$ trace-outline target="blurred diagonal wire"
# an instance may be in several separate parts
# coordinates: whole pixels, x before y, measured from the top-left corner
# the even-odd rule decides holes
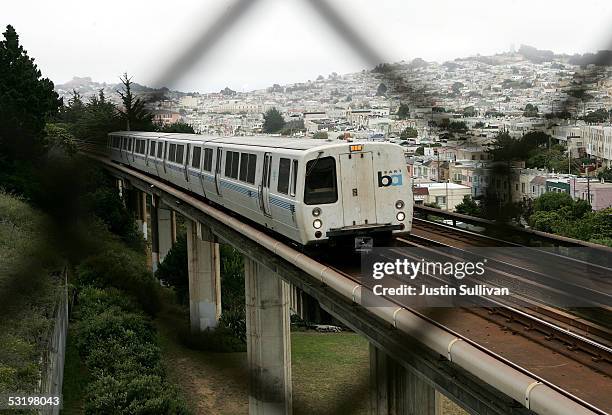
[[[226,33],[233,28],[238,20],[243,17],[257,0],[238,0],[210,27],[206,30],[181,54],[179,58],[167,67],[157,79],[157,85],[166,86],[174,82],[184,75],[195,63],[203,58],[221,38]],[[322,0],[305,0],[330,27],[370,66],[375,66],[386,61],[382,55],[361,34],[354,30],[348,21],[327,2]],[[360,410],[361,403],[369,388],[369,377],[357,381],[352,393],[337,396],[329,414],[350,414]],[[393,71],[387,71],[382,74],[397,89],[405,92],[412,90],[401,77],[396,75]],[[296,400],[295,404],[299,407],[301,403]]]
[[[155,85],[166,86],[170,85],[185,74],[196,62],[207,54],[222,37],[226,33],[232,29],[235,25],[251,8],[251,7],[260,0],[237,0],[230,6],[225,11],[212,25],[205,30],[181,53],[177,59],[164,69],[154,83]]]
[[[245,15],[257,0],[238,0],[192,43],[185,50],[176,61],[172,62],[161,74],[157,79],[156,85],[167,86],[173,83],[185,74],[198,60],[202,59],[221,38],[236,25],[237,21]],[[305,0],[323,21],[324,21],[352,48],[369,66],[376,66],[387,61],[368,40],[352,27],[355,27],[333,7],[329,1],[321,0]],[[354,393],[337,397],[334,410],[329,413],[352,413],[358,410],[359,402],[367,394],[369,379],[361,379],[355,387]],[[392,69],[382,72],[382,75],[396,91],[404,94],[403,99],[415,98],[415,85],[410,83]],[[569,104],[570,98],[562,104],[563,109]],[[582,84],[577,79],[576,88],[582,88]],[[445,314],[444,310],[440,310],[440,314]]]

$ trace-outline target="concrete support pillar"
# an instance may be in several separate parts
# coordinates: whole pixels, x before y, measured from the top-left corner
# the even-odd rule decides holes
[[[204,227],[199,223],[188,220],[186,226],[189,286],[190,319],[192,332],[199,332],[217,326],[221,313],[220,261],[219,246],[209,228]]]
[[[292,414],[291,350],[290,335],[289,306],[289,285],[280,279],[279,275],[248,258],[244,257],[245,271],[246,324],[247,334],[247,350],[250,378],[249,405],[249,415],[261,415]]]
[[[436,393],[434,388],[413,372],[408,370],[371,344],[370,345],[370,414],[375,415],[436,415]]]
[[[147,240],[148,238],[147,211],[147,195],[146,193],[136,189],[134,189],[134,201],[135,217],[136,223],[140,232],[142,232],[144,239]]]
[[[158,230],[159,262],[162,262],[171,248],[176,237],[176,233],[175,217],[174,212],[167,206],[162,205],[157,208]]]
[[[150,218],[151,230],[150,228],[151,250],[151,268],[153,272],[157,272],[156,271],[160,262],[159,245],[158,211],[160,202],[158,196],[152,195],[151,199]]]
[[[176,216],[176,212],[173,210],[171,210],[171,220],[170,224],[171,228],[171,236],[172,244],[176,242],[177,240],[177,235]]]
[[[124,202],[124,206],[125,205],[124,192],[124,184],[122,179],[117,179],[116,184],[117,182],[117,188],[120,199]]]

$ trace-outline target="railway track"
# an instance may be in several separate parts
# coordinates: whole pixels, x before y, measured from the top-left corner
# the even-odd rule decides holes
[[[583,401],[597,402],[597,406],[605,412],[612,410],[612,398],[604,398],[594,391],[609,390],[612,385],[612,332],[607,324],[602,324],[580,316],[573,310],[565,310],[544,303],[531,292],[531,296],[515,295],[508,301],[491,301],[485,306],[437,309],[409,309],[431,320],[443,328],[448,329],[492,353],[519,365],[525,372],[537,376],[561,390]],[[447,248],[461,251],[466,248],[481,247],[516,247],[518,245],[475,233],[415,220],[412,233],[409,237],[396,239],[396,247],[417,247],[422,249]],[[537,275],[541,278],[553,279],[553,276],[532,270],[524,259],[514,264],[507,262],[517,258],[510,257],[502,261],[495,259],[487,266],[500,266],[503,270],[492,269],[503,274],[506,281],[512,278],[531,283],[524,275]],[[554,253],[548,253],[564,267],[584,267],[582,260],[564,257]],[[609,289],[598,293],[600,301],[598,312],[610,315]],[[562,281],[562,286],[571,296],[583,288]],[[595,266],[599,271],[608,272],[612,270],[599,266]],[[348,273],[350,278],[356,279],[354,271]],[[609,288],[610,281],[601,280]],[[401,249],[395,254],[402,255]],[[522,352],[516,353],[518,347]]]
[[[543,320],[517,309],[502,305],[497,307],[475,308],[409,308],[391,298],[387,298],[391,301],[448,332],[473,345],[491,356],[552,387],[561,393],[588,407],[596,413],[605,414],[612,410],[612,396],[602,395],[598,392],[609,390],[612,385],[612,350],[609,346],[572,332],[568,333],[565,328]],[[357,269],[336,263],[328,266],[359,284],[363,284]]]

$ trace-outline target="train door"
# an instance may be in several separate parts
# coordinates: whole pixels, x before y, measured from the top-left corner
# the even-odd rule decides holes
[[[376,224],[376,206],[374,186],[374,180],[373,157],[371,152],[355,153],[343,154],[339,155],[340,163],[341,190],[344,215],[344,226],[352,226],[370,224]]]
[[[271,216],[270,203],[270,197],[269,190],[271,173],[272,161],[272,154],[267,152],[264,155],[263,163],[262,178],[261,183],[259,187],[259,193],[260,207],[263,214],[267,216]]]
[[[222,196],[220,191],[221,187],[220,183],[222,155],[222,148],[218,146],[216,155],[215,172],[214,176],[216,192],[218,196]]]

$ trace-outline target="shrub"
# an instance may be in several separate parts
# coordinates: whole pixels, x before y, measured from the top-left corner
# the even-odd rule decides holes
[[[186,414],[187,411],[182,401],[176,398],[176,391],[166,381],[155,329],[148,317],[138,310],[136,305],[125,293],[113,288],[101,288],[85,287],[79,295],[77,309],[74,315],[78,320],[75,327],[76,346],[93,380],[87,387],[85,401],[85,414],[113,413],[118,414]]]
[[[223,327],[230,331],[233,335],[235,337],[243,343],[246,343],[246,318],[244,309],[233,308],[222,312],[219,324]]]
[[[189,414],[183,403],[175,398],[176,392],[166,384],[161,377],[153,375],[145,375],[129,378],[119,379],[109,376],[102,377],[91,383],[86,391],[89,398],[85,405],[85,414],[119,414],[123,415],[144,414],[171,414],[176,415]]]
[[[91,256],[82,262],[77,269],[77,278],[80,285],[85,286],[89,285],[95,287],[101,288],[114,287],[124,291],[136,298],[146,312],[153,315],[160,309],[160,298],[156,281],[146,266],[144,259],[141,255],[111,241],[108,248],[102,253]]]
[[[177,299],[180,304],[188,304],[189,298],[189,285],[187,261],[188,263],[186,235],[182,234],[177,237],[176,242],[168,252],[155,274],[157,278],[167,285],[174,288],[176,293]]]
[[[202,332],[196,333],[191,333],[189,326],[185,325],[178,329],[178,339],[187,347],[194,350],[198,350],[216,352],[241,352],[246,351],[246,345],[241,340],[234,336],[234,333],[228,328],[221,325],[214,329],[208,329]]]

